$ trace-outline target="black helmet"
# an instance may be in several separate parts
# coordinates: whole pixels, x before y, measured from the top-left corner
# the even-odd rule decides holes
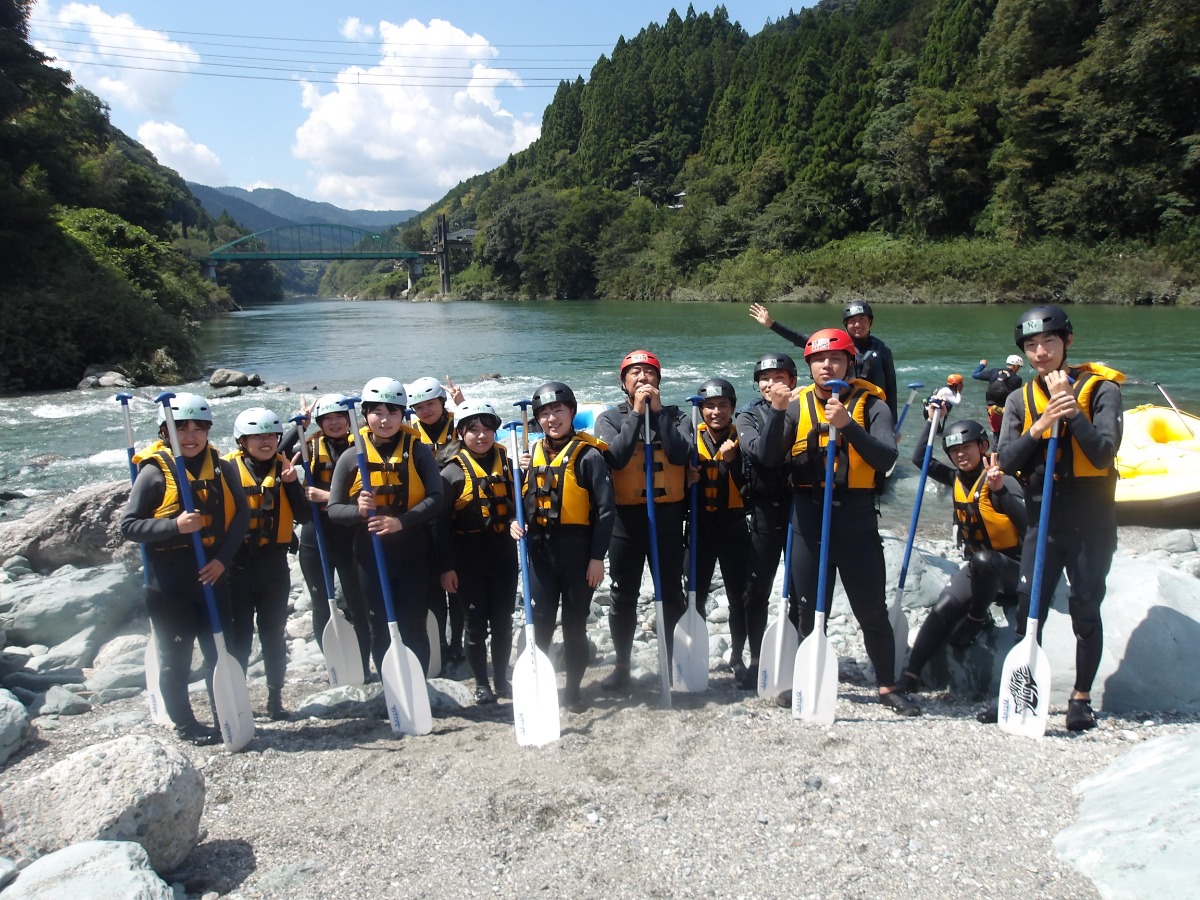
[[[532,398],[532,409],[535,416],[542,407],[558,402],[565,403],[571,410],[574,415],[577,411],[578,407],[576,398],[571,388],[562,382],[547,382],[535,391]]]
[[[698,388],[697,394],[705,399],[727,397],[735,408],[737,404],[735,389],[729,381],[719,378],[714,378],[706,381]]]
[[[844,306],[843,313],[843,324],[851,317],[859,315],[866,315],[869,319],[873,321],[873,311],[871,306],[866,300],[852,300]]]
[[[753,378],[756,383],[763,372],[777,369],[787,371],[792,377],[797,377],[797,366],[792,357],[783,353],[777,353],[763,355],[754,366]]]
[[[1024,350],[1024,340],[1033,335],[1057,332],[1064,336],[1072,334],[1073,330],[1068,316],[1059,306],[1047,305],[1033,308],[1021,314],[1014,329],[1014,336],[1017,347]]]
[[[984,453],[988,449],[989,439],[983,426],[977,421],[968,419],[959,421],[947,426],[943,434],[943,449],[948,453],[952,447],[978,441],[984,444]]]

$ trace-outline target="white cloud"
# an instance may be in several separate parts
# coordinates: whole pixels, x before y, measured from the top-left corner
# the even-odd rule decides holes
[[[463,179],[500,164],[511,153],[524,149],[540,134],[540,124],[520,120],[505,110],[499,86],[523,84],[515,72],[487,65],[499,52],[478,34],[469,35],[445,20],[433,19],[427,25],[413,18],[400,25],[382,21],[377,29],[382,40],[379,64],[342,70],[331,90],[309,82],[304,85],[302,102],[309,116],[297,131],[292,154],[310,163],[319,198],[346,208],[423,208]]]
[[[339,31],[342,37],[348,40],[365,40],[374,38],[376,32],[373,26],[363,22],[356,17],[349,17],[342,24]]]
[[[156,116],[172,115],[174,98],[187,76],[200,62],[200,55],[185,44],[171,40],[167,34],[139,26],[128,14],[110,15],[94,5],[67,3],[56,10],[46,7],[38,9],[38,24],[32,31],[33,43],[43,52],[59,60],[58,65],[70,70],[76,82],[87,87],[111,105]]]
[[[170,122],[149,121],[139,126],[137,133],[138,140],[150,150],[162,164],[174,169],[187,180],[209,185],[222,185],[228,182],[220,160],[208,146],[193,141],[184,129]]]

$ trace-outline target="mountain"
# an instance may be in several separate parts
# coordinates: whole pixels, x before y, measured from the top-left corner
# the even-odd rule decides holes
[[[293,224],[289,219],[274,214],[251,202],[222,192],[227,189],[219,189],[188,181],[186,186],[211,216],[218,219],[224,211],[241,226],[253,232]]]
[[[259,208],[290,223],[303,224],[328,224],[352,226],[374,231],[382,230],[406,221],[417,214],[417,210],[346,210],[328,203],[307,200],[280,189],[257,188],[252,191],[230,186],[222,186],[211,190]],[[239,218],[231,211],[234,218]]]

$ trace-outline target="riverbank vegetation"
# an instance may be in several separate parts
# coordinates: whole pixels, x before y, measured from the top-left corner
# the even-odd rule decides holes
[[[461,183],[414,224],[418,239],[430,233],[437,212],[478,231],[471,266],[454,273],[453,292],[459,297],[817,300],[855,293],[898,302],[1058,301],[1142,304],[1198,302],[1200,175],[1200,21],[1191,0],[822,0],[817,7],[785,16],[752,38],[719,7],[711,14],[672,14],[598,59],[588,81],[563,82],[545,113],[540,139],[497,169]],[[344,294],[395,296],[396,278],[377,268],[357,280],[333,274]],[[418,289],[436,292],[436,278],[425,278]]]
[[[199,372],[194,342],[199,319],[235,305],[243,296],[280,296],[277,277],[268,266],[251,263],[223,268],[218,285],[203,278],[200,266],[210,249],[244,234],[231,220],[215,221],[199,206],[177,173],[159,165],[148,151],[111,125],[106,105],[90,91],[71,87],[69,74],[53,67],[26,39],[30,0],[0,0],[0,237],[0,257],[4,262],[0,297],[0,390],[13,391],[75,386],[90,366],[117,369],[138,382],[174,383]]]

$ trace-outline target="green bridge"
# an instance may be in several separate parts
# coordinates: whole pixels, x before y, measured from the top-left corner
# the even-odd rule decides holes
[[[377,233],[349,226],[322,224],[280,226],[248,235],[213,250],[209,256],[215,261],[260,260],[418,260],[424,257],[432,258],[432,253],[407,249]]]

